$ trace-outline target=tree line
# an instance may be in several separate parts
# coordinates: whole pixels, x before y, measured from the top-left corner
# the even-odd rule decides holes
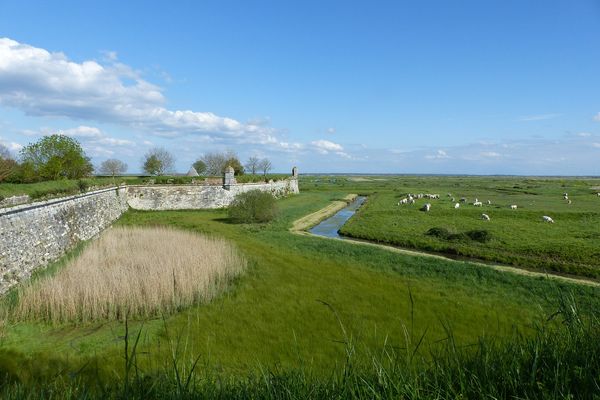
[[[31,143],[20,150],[18,158],[13,157],[7,147],[0,144],[0,182],[22,183],[66,179],[78,179],[90,176],[95,172],[113,177],[127,173],[128,165],[119,159],[109,159],[104,161],[95,169],[79,142],[75,139],[64,135],[55,134],[41,138],[37,142]],[[214,152],[203,154],[193,165],[199,175],[212,176],[221,176],[229,165],[234,168],[235,175],[242,175],[246,173],[267,175],[272,169],[272,162],[266,158],[250,157],[245,164],[241,162],[236,153],[232,151]],[[149,175],[158,176],[173,173],[175,160],[173,154],[163,148],[152,148],[142,158],[142,170]]]

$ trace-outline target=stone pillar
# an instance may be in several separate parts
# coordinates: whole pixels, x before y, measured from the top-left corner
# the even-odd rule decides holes
[[[297,179],[298,177],[298,169],[295,165],[292,169],[292,177],[293,179]]]
[[[223,187],[227,190],[229,190],[231,185],[235,185],[237,183],[234,175],[235,173],[234,169],[230,166],[228,166],[225,170],[223,181]]]

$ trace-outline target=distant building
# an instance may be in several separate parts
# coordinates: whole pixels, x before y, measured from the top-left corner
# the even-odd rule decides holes
[[[191,177],[198,177],[199,175],[196,169],[192,166],[187,173],[186,176]]]

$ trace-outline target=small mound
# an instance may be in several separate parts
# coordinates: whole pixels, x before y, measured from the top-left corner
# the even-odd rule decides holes
[[[14,311],[15,317],[19,319],[40,319],[54,322],[107,320],[160,315],[171,313],[191,304],[209,301],[225,288],[230,280],[242,273],[246,266],[246,261],[230,243],[221,239],[208,238],[194,233],[163,228],[139,228],[122,227],[110,229],[87,247],[82,254],[59,271],[55,276],[47,277],[31,283],[21,289],[19,302]]]

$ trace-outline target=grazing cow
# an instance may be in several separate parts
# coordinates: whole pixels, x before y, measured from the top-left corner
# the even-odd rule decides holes
[[[447,197],[452,197],[452,194],[451,193],[447,193]]]
[[[485,214],[481,214],[481,218],[486,221],[490,221],[490,217],[487,214],[483,213]]]
[[[414,198],[410,198],[409,200],[409,204],[414,204],[415,202]]]
[[[562,196],[568,196],[568,193],[566,192],[562,194],[564,195]]]
[[[459,203],[455,203],[454,208],[456,209],[460,208],[460,204]]]
[[[487,202],[487,205],[491,205],[491,201],[489,199]]]
[[[430,203],[426,203],[421,209],[421,211],[429,212],[431,208],[431,204]]]
[[[515,210],[519,207],[517,205],[513,204],[514,205],[510,205],[510,208],[513,210]]]
[[[460,199],[461,202],[466,203],[467,201],[468,200],[464,197]]]
[[[405,204],[409,203],[408,202],[408,199],[404,198],[402,199],[398,202],[398,205]]]
[[[455,198],[453,196],[451,199],[451,203],[452,201],[453,203],[456,202]]]
[[[480,207],[484,204],[482,202],[478,201],[477,201],[472,204],[475,206]]]
[[[571,200],[568,200],[568,203],[569,205],[573,203],[572,202]]]
[[[599,193],[598,191],[597,196],[600,197],[600,192]]]
[[[543,221],[550,223],[554,223],[554,221],[551,217],[547,216],[544,216],[542,217]]]
[[[564,200],[569,200],[568,195],[564,195],[563,199],[564,197]]]

